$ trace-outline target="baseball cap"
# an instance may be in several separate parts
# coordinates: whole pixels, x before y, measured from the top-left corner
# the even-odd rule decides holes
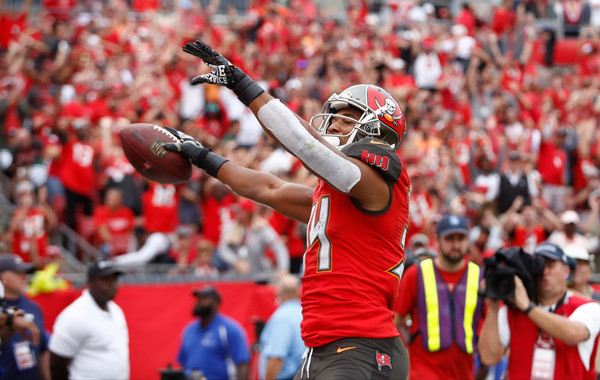
[[[555,260],[561,261],[567,265],[567,257],[562,249],[558,245],[548,242],[544,242],[537,245],[533,251],[533,255],[537,256],[541,256]]]
[[[580,218],[576,211],[571,210],[567,210],[561,215],[560,220],[562,224],[572,224],[570,223],[576,224],[580,222]]]
[[[35,265],[31,263],[24,262],[22,258],[14,254],[2,254],[0,257],[0,273],[5,271],[10,270],[14,272],[29,273],[33,273],[37,269]]]
[[[431,249],[429,249],[425,247],[421,247],[413,251],[413,257],[418,258],[423,256],[425,257],[432,258],[437,256],[437,252]]]
[[[427,246],[429,243],[429,239],[426,234],[418,233],[413,235],[410,239],[410,244],[408,244],[412,247],[417,244],[422,244],[420,245]]]
[[[437,225],[436,232],[438,236],[445,236],[454,233],[458,233],[469,234],[469,229],[467,221],[464,217],[457,215],[452,214],[444,215]]]
[[[586,248],[574,244],[570,244],[565,247],[564,252],[568,257],[578,260],[591,261],[592,258]]]
[[[108,260],[102,259],[95,262],[88,267],[88,278],[97,277],[106,277],[110,276],[114,274],[122,275],[126,272],[112,261]]]
[[[520,156],[518,152],[513,150],[509,152],[508,157],[511,160],[516,160],[520,158]]]
[[[205,285],[205,286],[199,289],[192,290],[192,294],[197,297],[212,297],[216,299],[220,303],[221,299],[220,295],[217,290],[213,287],[209,285]]]

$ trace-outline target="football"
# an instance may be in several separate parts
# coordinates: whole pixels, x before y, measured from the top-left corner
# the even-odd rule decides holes
[[[169,142],[178,142],[178,139],[171,133],[165,129],[156,125],[145,123],[135,123],[121,129],[120,134],[120,139],[125,155],[128,160],[137,171],[145,177],[156,182],[174,184],[186,182],[190,179],[192,172],[192,166],[189,160],[177,153],[168,151],[163,146]]]

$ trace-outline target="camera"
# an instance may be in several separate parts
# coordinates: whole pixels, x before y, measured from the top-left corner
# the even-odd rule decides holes
[[[507,299],[514,298],[515,287],[514,280],[514,276],[516,273],[516,269],[500,264],[495,267],[485,275],[486,285],[486,289],[485,296],[492,299]]]
[[[499,248],[491,257],[484,259],[485,270],[484,275],[486,283],[485,297],[493,299],[500,299],[506,301],[515,297],[515,291],[514,276],[517,275],[522,281],[530,299],[535,299],[535,277],[543,272],[545,265],[545,259],[541,256],[533,256],[526,252],[520,247]]]

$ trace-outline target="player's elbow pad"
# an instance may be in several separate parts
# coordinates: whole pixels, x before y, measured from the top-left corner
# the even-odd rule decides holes
[[[332,151],[309,133],[291,111],[277,99],[273,99],[259,109],[258,117],[261,122],[273,135],[284,146],[322,179],[341,192],[347,193],[361,180],[361,172],[359,167],[350,161]]]

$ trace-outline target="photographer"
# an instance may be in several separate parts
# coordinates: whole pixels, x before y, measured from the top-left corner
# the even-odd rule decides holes
[[[514,276],[515,289],[514,296],[506,301],[515,307],[500,306],[501,301],[486,297],[487,310],[478,345],[481,361],[487,365],[492,365],[499,362],[507,348],[511,349],[508,365],[508,378],[581,379],[595,379],[594,369],[595,349],[600,328],[600,304],[573,294],[567,290],[567,280],[569,273],[566,256],[560,247],[551,243],[545,242],[536,246],[533,256],[545,258],[545,265],[542,273],[535,277],[535,300],[530,300],[523,282],[518,276]],[[511,335],[512,331],[519,332]]]

